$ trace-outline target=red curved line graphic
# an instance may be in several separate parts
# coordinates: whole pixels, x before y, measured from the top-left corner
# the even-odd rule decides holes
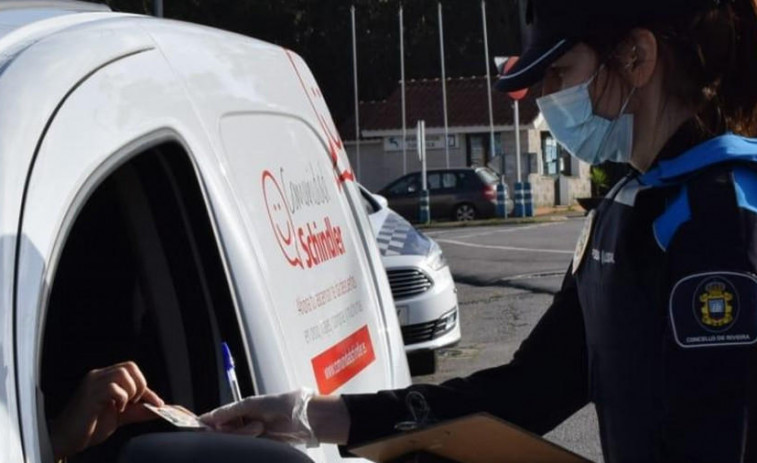
[[[284,199],[284,195],[274,176],[268,170],[264,170],[262,174],[261,183],[264,197],[264,201],[266,205],[266,211],[276,240],[282,252],[290,265],[297,266],[304,268],[299,255],[299,250],[295,247],[297,254],[297,258],[290,258],[284,246],[282,245],[280,235],[277,231],[270,210],[265,182],[266,178],[269,178],[278,191],[282,199]],[[287,226],[291,229],[291,241],[296,239],[291,215],[285,201],[283,201],[286,210],[288,222]]]
[[[302,77],[296,65],[292,56],[292,52],[288,49],[284,49],[310,105],[314,112],[329,144],[329,154],[331,158],[333,167],[336,175],[337,185],[340,190],[343,183],[347,181],[355,181],[354,173],[348,169],[342,170],[338,164],[338,150],[343,147],[342,141],[338,134],[334,135],[328,127],[324,120],[325,119],[318,111],[309,93]]]

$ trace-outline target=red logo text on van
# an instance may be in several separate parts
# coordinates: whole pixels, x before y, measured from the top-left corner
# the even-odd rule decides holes
[[[276,179],[267,169],[262,176],[262,186],[264,198],[270,223],[273,229],[273,232],[281,250],[290,265],[295,266],[303,267],[298,248],[295,235],[296,231],[294,225],[284,194]]]
[[[312,359],[312,364],[320,394],[329,394],[343,385],[358,374],[376,359],[367,325],[357,331]]]
[[[320,221],[308,221],[300,225],[295,220],[297,212],[302,205],[295,209],[290,208],[285,192],[276,178],[270,171],[264,170],[261,178],[264,199],[269,220],[275,238],[281,250],[290,266],[302,268],[312,268],[345,254],[346,250],[341,227],[332,224],[332,219],[325,215]]]

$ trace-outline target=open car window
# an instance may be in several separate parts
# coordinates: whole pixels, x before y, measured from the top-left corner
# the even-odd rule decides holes
[[[52,285],[44,331],[41,371],[41,387],[45,397],[45,412],[48,420],[54,419],[62,410],[82,378],[88,371],[128,360],[135,361],[146,376],[149,385],[169,403],[179,404],[200,413],[232,400],[225,381],[220,352],[220,341],[228,342],[235,354],[243,395],[252,394],[252,382],[228,282],[206,205],[194,170],[186,154],[178,144],[169,143],[140,153],[103,180],[80,211],[66,239]],[[129,438],[157,424],[123,427],[106,442],[72,458],[69,462],[114,461],[121,446]]]

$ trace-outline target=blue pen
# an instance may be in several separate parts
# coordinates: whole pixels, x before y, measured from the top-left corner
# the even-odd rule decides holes
[[[223,355],[225,373],[227,378],[234,402],[239,402],[242,398],[235,370],[234,359],[226,342],[222,342],[221,346]]]

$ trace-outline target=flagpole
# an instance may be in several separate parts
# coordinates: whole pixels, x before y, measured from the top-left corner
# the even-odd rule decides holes
[[[442,88],[443,103],[444,125],[444,137],[445,151],[446,167],[450,169],[449,144],[447,95],[446,90],[446,79],[445,60],[444,43],[443,20],[442,4],[438,1],[438,15],[439,31],[440,45]]]
[[[400,46],[400,58],[401,80],[401,96],[402,140],[403,168],[403,175],[407,173],[407,151],[406,147],[407,143],[406,115],[405,82],[404,44],[404,26],[403,9],[402,4],[400,4],[399,11],[399,24]]]
[[[355,129],[356,149],[357,176],[358,180],[362,179],[361,174],[360,143],[359,116],[359,102],[358,81],[357,58],[356,35],[355,5],[351,5],[351,12],[352,34],[353,71],[354,83]]]
[[[492,97],[491,86],[492,88],[489,66],[489,58],[488,39],[487,24],[486,7],[485,0],[482,0],[481,4],[482,12],[483,30],[484,40],[486,72],[489,117],[490,125],[490,156],[495,156],[495,148],[494,127],[493,116]]]

